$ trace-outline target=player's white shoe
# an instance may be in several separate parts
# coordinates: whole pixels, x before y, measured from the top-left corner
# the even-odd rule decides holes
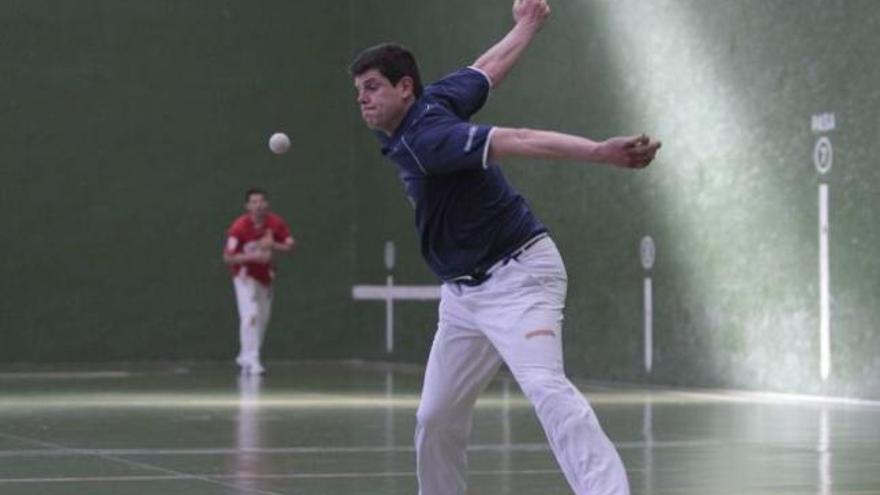
[[[266,371],[264,367],[258,362],[244,362],[237,360],[241,368],[241,375],[263,375]]]
[[[265,369],[260,363],[252,363],[249,368],[249,373],[252,375],[261,375],[265,374],[266,370]]]

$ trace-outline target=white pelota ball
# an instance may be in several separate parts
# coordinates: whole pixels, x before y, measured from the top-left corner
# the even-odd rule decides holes
[[[276,154],[282,154],[286,153],[289,149],[291,144],[289,137],[285,133],[279,132],[272,135],[269,140],[269,147],[272,152]]]

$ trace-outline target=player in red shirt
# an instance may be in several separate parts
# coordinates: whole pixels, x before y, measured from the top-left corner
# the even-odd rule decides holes
[[[223,258],[232,271],[240,322],[240,351],[236,360],[243,374],[262,374],[266,371],[260,360],[260,350],[271,313],[273,270],[272,255],[274,251],[291,252],[296,244],[285,221],[278,215],[270,211],[265,190],[253,188],[246,192],[245,213],[236,219],[229,228]]]

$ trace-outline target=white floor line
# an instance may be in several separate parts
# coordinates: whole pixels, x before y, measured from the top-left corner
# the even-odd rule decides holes
[[[711,389],[698,389],[688,390],[664,389],[664,393],[672,392],[715,400],[720,402],[725,401],[763,403],[788,403],[807,404],[811,403],[820,404],[869,407],[873,408],[880,407],[880,400],[874,400],[842,397],[757,391],[732,390],[724,389],[715,390]]]
[[[48,371],[46,372],[0,372],[0,380],[17,380],[40,379],[68,380],[71,379],[95,379],[118,378],[130,378],[133,374],[127,371],[86,371],[76,372]]]
[[[385,471],[381,472],[347,472],[313,473],[267,474],[245,474],[213,475],[209,474],[136,476],[108,476],[104,477],[94,476],[43,478],[36,477],[26,478],[14,478],[0,479],[0,484],[55,483],[112,482],[158,481],[175,480],[208,480],[227,487],[241,488],[223,483],[216,480],[260,480],[283,479],[340,479],[367,478],[416,477],[415,471]],[[524,469],[522,470],[474,470],[468,472],[469,476],[518,475],[562,474],[558,469]],[[250,490],[254,493],[274,493]]]
[[[594,382],[589,380],[580,380],[574,377],[575,384],[586,391],[586,395],[589,400],[598,404],[606,403],[606,397],[594,397],[590,391],[611,391],[608,395],[659,394],[666,397],[675,396],[706,400],[766,403],[788,402],[870,407],[880,408],[880,400],[835,396],[816,395],[734,389],[668,388],[641,388],[635,383]],[[206,404],[200,404],[196,401],[167,403],[161,399],[169,394],[123,394],[87,392],[80,395],[80,401],[74,397],[59,399],[54,395],[44,397],[28,395],[18,397],[14,395],[5,396],[3,406],[8,407],[38,407],[42,406],[69,407],[83,402],[91,403],[93,407],[147,407],[151,405],[158,407],[174,406],[189,407],[203,405],[238,405],[238,399],[215,399]],[[99,370],[95,371],[70,371],[22,372],[6,371],[0,372],[0,380],[55,379],[59,380],[82,379],[129,378],[137,373],[121,370]],[[363,407],[370,406],[362,403],[363,397],[346,398],[331,394],[322,394],[345,405]],[[302,407],[326,406],[321,394],[313,394],[295,405]],[[418,404],[418,397],[406,397],[395,401],[402,407],[410,407]],[[288,401],[280,398],[275,405],[286,406]],[[482,399],[485,405],[491,405],[491,399]],[[146,397],[144,402],[132,400],[138,397]],[[100,399],[106,399],[107,404],[100,404]],[[397,287],[409,290],[405,285]],[[375,402],[374,398],[369,397],[370,401]],[[99,403],[94,405],[96,398]],[[612,399],[607,402],[616,402]]]
[[[12,449],[0,450],[0,457],[57,457],[77,455],[116,456],[188,456],[211,455],[262,454],[270,455],[275,454],[313,455],[318,454],[366,454],[389,453],[413,453],[415,448],[408,446],[317,446],[313,447],[218,448],[140,449],[59,449],[55,450],[41,449]],[[634,441],[614,442],[617,449],[640,449],[649,446],[654,449],[700,447],[732,444],[727,440],[695,440],[691,441],[653,441],[649,444],[642,441]],[[473,453],[486,452],[550,452],[549,444],[543,443],[520,443],[518,444],[476,444],[468,446],[468,451]]]
[[[0,433],[0,438],[4,438],[24,443],[28,443],[48,448],[89,456],[93,456],[129,466],[166,473],[166,478],[171,479],[191,479],[238,490],[241,494],[264,495],[282,495],[280,493],[249,488],[243,488],[236,485],[222,482],[208,477],[196,475],[191,475],[170,469],[99,453],[93,450],[71,448],[61,445],[21,436],[4,433]],[[0,484],[10,482],[8,478],[5,480],[0,480]]]

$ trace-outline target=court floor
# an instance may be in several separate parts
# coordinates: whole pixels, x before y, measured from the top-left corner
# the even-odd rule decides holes
[[[272,494],[333,495],[415,495],[414,454],[411,443],[421,375],[420,367],[348,363],[275,363],[264,378],[240,378],[232,366],[214,364],[137,366],[55,370],[0,369],[0,495]],[[834,402],[755,394],[603,386],[586,382],[577,384],[587,396],[627,465],[633,494],[655,495],[672,494],[880,494],[880,404],[865,402]],[[529,405],[510,378],[500,374],[478,403],[470,452],[470,495],[535,495],[571,493],[558,469]]]

